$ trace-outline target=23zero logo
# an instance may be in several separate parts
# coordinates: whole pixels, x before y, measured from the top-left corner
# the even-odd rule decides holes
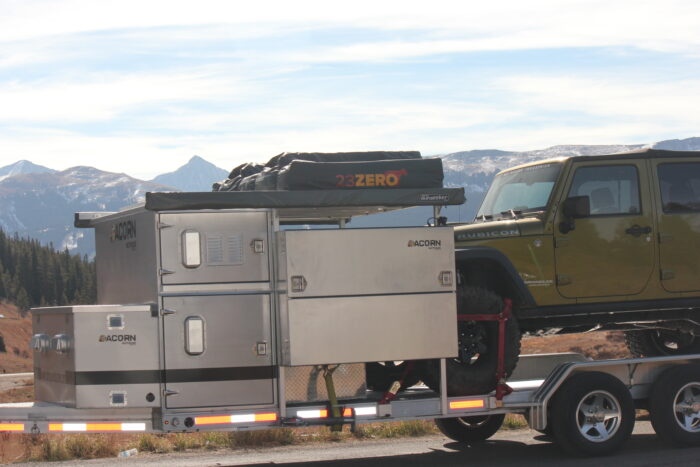
[[[343,175],[339,174],[335,176],[337,180],[336,187],[382,187],[386,186],[391,187],[398,186],[402,176],[408,175],[408,171],[404,168],[399,170],[389,170],[382,173],[349,174]]]

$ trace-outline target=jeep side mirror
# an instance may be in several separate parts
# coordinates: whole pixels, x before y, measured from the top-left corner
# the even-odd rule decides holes
[[[589,217],[590,215],[590,198],[587,196],[576,196],[567,198],[564,202],[562,208],[564,219],[559,225],[559,229],[562,234],[565,234],[575,229],[575,223],[573,219]]]
[[[565,217],[569,219],[584,218],[590,216],[590,200],[589,196],[575,196],[565,199],[563,207],[563,213]]]

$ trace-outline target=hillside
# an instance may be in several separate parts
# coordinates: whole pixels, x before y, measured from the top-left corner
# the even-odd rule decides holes
[[[176,191],[173,187],[135,179],[125,174],[106,172],[90,167],[74,167],[60,172],[46,173],[23,173],[0,180],[0,228],[9,233],[17,233],[22,237],[37,239],[44,245],[52,244],[58,250],[67,249],[74,253],[92,255],[94,251],[93,231],[89,229],[76,229],[72,224],[75,211],[116,211],[126,206],[142,202],[147,191]]]
[[[0,302],[0,315],[4,315],[0,320],[0,336],[4,345],[5,352],[0,352],[0,373],[8,373],[31,372],[33,367],[32,362],[32,353],[29,347],[29,342],[31,338],[31,327],[32,329],[31,317],[29,313],[20,313],[17,307],[6,302]]]

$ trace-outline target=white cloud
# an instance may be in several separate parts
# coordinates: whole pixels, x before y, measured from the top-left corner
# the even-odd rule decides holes
[[[88,79],[56,81],[46,79],[35,82],[15,82],[0,83],[0,122],[44,122],[51,121],[62,122],[97,121],[111,119],[126,111],[137,111],[141,106],[158,103],[214,100],[224,95],[229,98],[247,93],[247,86],[233,77],[216,77],[202,73],[183,73],[179,74],[162,72],[163,73],[129,74],[118,76],[113,74],[102,76],[93,72]]]
[[[205,28],[189,32],[191,38],[245,34],[253,35],[272,34],[276,29],[343,28],[362,28],[413,31],[428,31],[442,40],[422,42],[366,44],[339,50],[346,58],[356,56],[405,57],[413,48],[419,54],[435,51],[498,50],[528,47],[593,46],[630,46],[660,50],[696,53],[700,40],[696,20],[700,13],[700,3],[690,0],[663,1],[623,0],[612,2],[605,0],[551,0],[479,2],[447,1],[420,2],[416,1],[389,1],[381,2],[362,0],[346,3],[311,0],[291,2],[286,1],[236,2],[221,0],[200,0],[195,4],[181,0],[123,0],[119,2],[96,2],[88,0],[40,1],[4,0],[3,14],[0,18],[0,41],[16,41],[48,36],[98,31],[138,30],[142,28],[165,28],[195,26],[215,26],[209,31]],[[166,30],[154,33],[162,37],[185,32]],[[381,53],[372,49],[378,46],[386,49]]]
[[[587,113],[598,118],[607,118],[624,117],[630,119],[656,121],[668,124],[673,123],[697,130],[700,126],[700,112],[697,111],[700,93],[700,79],[683,79],[671,82],[654,82],[634,81],[627,78],[601,77],[595,78],[560,76],[519,75],[498,80],[498,84],[511,94],[513,99],[521,108],[529,108],[533,112],[572,112]]]

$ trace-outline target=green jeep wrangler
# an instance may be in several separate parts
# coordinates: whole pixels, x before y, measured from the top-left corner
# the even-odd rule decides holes
[[[514,316],[507,325],[506,368],[511,372],[518,358],[520,334],[569,333],[593,330],[623,330],[632,355],[647,356],[700,353],[700,297],[700,152],[648,151],[602,156],[584,156],[556,159],[523,165],[500,172],[495,178],[472,224],[455,226],[456,256],[459,284],[458,305],[460,313],[498,313],[503,307],[504,297],[513,300]],[[493,389],[496,360],[497,328],[494,322],[460,322],[460,357],[448,362],[448,391],[451,395],[476,393]],[[438,363],[425,361],[419,375],[432,389],[439,386]]]

